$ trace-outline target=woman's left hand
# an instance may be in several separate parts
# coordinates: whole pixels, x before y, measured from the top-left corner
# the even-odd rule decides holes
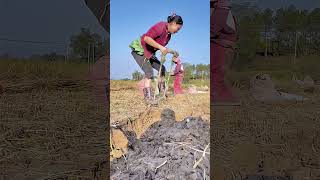
[[[176,63],[178,61],[176,57],[174,57],[173,56],[172,61]]]
[[[178,62],[178,58],[177,57],[173,57],[172,61],[176,63]]]

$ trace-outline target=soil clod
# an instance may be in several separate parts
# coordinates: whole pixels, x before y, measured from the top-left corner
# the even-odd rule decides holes
[[[167,107],[161,114],[161,120],[150,126],[141,137],[140,139],[137,139],[133,145],[135,148],[128,149],[127,158],[116,159],[111,162],[111,178],[115,180],[118,179],[174,179],[192,179],[196,180],[205,178],[209,180],[209,160],[210,150],[205,148],[209,143],[209,122],[205,122],[201,118],[191,117],[185,118],[182,122],[175,121],[175,112]],[[200,161],[194,169],[195,162]],[[198,160],[203,156],[202,161]]]

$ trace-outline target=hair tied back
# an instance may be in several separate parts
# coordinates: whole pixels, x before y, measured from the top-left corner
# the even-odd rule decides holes
[[[173,14],[172,12],[170,17],[173,18],[177,15],[176,14],[174,11]]]
[[[182,25],[183,24],[183,20],[182,20],[181,16],[178,15],[174,12],[173,11],[169,17],[168,15],[167,21],[168,23],[175,22],[178,24]]]

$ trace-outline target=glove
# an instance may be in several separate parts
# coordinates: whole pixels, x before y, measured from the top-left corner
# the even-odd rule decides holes
[[[178,56],[179,58],[179,53],[178,52],[168,48],[167,47],[168,53],[174,54],[172,55],[177,58]]]
[[[174,63],[177,64],[181,64],[181,59],[178,57],[174,57],[173,60]]]

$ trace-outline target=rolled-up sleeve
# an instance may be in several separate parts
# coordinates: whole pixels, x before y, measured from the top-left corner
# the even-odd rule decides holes
[[[160,36],[163,32],[164,27],[165,29],[165,24],[161,22],[160,22],[156,24],[149,29],[145,35],[153,39]]]

